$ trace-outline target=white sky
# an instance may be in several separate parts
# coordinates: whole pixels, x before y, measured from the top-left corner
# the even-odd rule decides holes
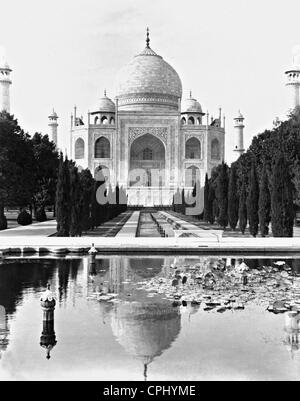
[[[239,108],[246,118],[245,139],[246,147],[250,144],[252,136],[271,126],[276,116],[284,117],[288,106],[287,90],[284,85],[284,72],[286,67],[292,63],[292,50],[300,41],[300,0],[208,0],[54,0],[50,1],[32,0],[0,0],[1,19],[0,30],[0,44],[6,48],[7,58],[12,69],[11,110],[19,120],[21,126],[32,134],[36,131],[48,134],[47,117],[54,106],[59,116],[59,146],[64,149],[69,143],[70,115],[76,103],[78,107],[78,113],[85,117],[88,110],[96,109],[98,99],[107,87],[108,96],[114,98],[114,78],[119,69],[145,47],[145,27],[150,26],[151,47],[176,69],[182,80],[185,97],[190,89],[205,110],[217,116],[218,107],[222,106],[227,118],[226,142],[227,160],[231,160],[231,150],[233,146],[233,120]]]

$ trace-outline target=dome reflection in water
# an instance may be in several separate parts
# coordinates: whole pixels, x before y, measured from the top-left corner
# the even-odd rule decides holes
[[[112,331],[116,339],[128,354],[141,361],[144,377],[146,381],[148,365],[170,347],[173,342],[179,334],[181,327],[181,320],[179,308],[174,308],[171,303],[158,297],[148,299],[146,294],[136,289],[136,283],[154,277],[161,273],[163,266],[170,262],[169,258],[115,258],[113,259],[96,259],[96,263],[89,263],[89,274],[92,281],[93,291],[102,291],[106,293],[118,292],[121,301],[110,307],[108,305],[104,307],[105,321],[110,319]]]
[[[292,309],[280,314],[270,313],[266,309],[270,300],[278,296],[287,297],[291,292],[285,290],[285,281],[290,281],[295,294],[300,293],[299,260],[259,259],[185,256],[160,256],[98,255],[92,264],[89,258],[68,257],[64,259],[34,259],[4,260],[0,265],[0,351],[0,376],[6,378],[37,379],[46,378],[51,380],[75,378],[83,380],[135,380],[139,379],[162,380],[183,380],[216,378],[220,379],[229,378],[270,379],[274,378],[295,379],[300,366],[300,312]],[[172,286],[173,276],[178,271],[188,278],[185,288],[191,284],[188,277],[202,275],[219,266],[233,274],[244,263],[250,268],[248,274],[258,279],[255,283],[249,279],[250,288],[236,284],[243,296],[256,297],[248,302],[244,310],[234,310],[234,305],[223,313],[217,313],[218,307],[210,311],[205,311],[206,302],[216,301],[217,291],[207,290],[212,297],[210,301],[204,297],[199,304],[183,298],[174,303],[172,289],[166,294],[163,290]],[[48,282],[51,286],[51,290],[57,299],[56,304],[42,312],[40,301]],[[183,282],[179,279],[178,293],[183,292]],[[294,309],[299,303],[299,296],[294,298]],[[230,287],[228,297],[237,295]],[[283,271],[284,264],[290,266],[291,270]],[[277,275],[281,287],[275,287]],[[159,292],[159,284],[162,280],[164,288]],[[226,300],[223,292],[217,300]],[[272,273],[268,270],[273,266],[277,270]],[[101,299],[101,294],[106,295],[106,301]],[[216,282],[223,279],[216,275]]]

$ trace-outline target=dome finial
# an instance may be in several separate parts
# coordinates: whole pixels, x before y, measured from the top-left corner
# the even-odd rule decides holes
[[[190,98],[192,98],[192,91],[190,89]]]
[[[146,47],[149,48],[150,48],[150,44],[149,46],[150,43],[149,32],[149,27],[147,27],[146,34]]]
[[[104,97],[106,97],[106,89],[104,89]]]

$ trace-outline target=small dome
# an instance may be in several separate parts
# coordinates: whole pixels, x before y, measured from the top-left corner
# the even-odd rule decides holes
[[[57,118],[58,116],[56,112],[55,112],[53,108],[53,113],[52,111],[51,117],[53,117]]]
[[[115,105],[113,101],[109,98],[106,95],[106,90],[104,93],[104,97],[101,98],[99,102],[99,111],[107,112],[111,112],[114,113],[115,111]]]
[[[181,113],[199,113],[203,114],[201,105],[200,104],[196,99],[192,98],[191,94],[190,93],[190,97],[182,101],[181,108]]]
[[[12,71],[5,57],[6,56],[1,55],[3,56],[0,55],[0,69],[6,69],[4,70]]]
[[[244,117],[240,111],[239,109],[237,117],[234,119],[244,119]]]
[[[290,65],[288,69],[287,67],[286,74],[293,72],[300,72],[300,66],[298,65],[294,65],[294,63],[291,67]]]

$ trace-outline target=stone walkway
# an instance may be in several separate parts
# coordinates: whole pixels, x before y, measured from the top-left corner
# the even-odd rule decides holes
[[[0,242],[4,242],[1,239],[5,238],[16,237],[33,237],[31,236],[46,237],[55,236],[57,229],[57,225],[56,220],[48,220],[45,222],[40,223],[36,223],[26,226],[20,226],[1,231],[0,230]],[[82,235],[84,237],[100,237],[98,236],[107,237],[113,237],[119,232],[132,214],[131,210],[126,212],[122,213],[118,216],[95,229],[87,232]]]
[[[192,216],[188,216],[177,213],[173,211],[169,211],[170,214],[186,221],[193,224],[198,227],[204,230],[221,230],[221,228],[216,224],[212,225],[203,221],[196,219]],[[246,230],[244,236],[237,228],[236,231],[231,230],[227,228],[223,233],[223,238],[253,238],[251,234],[249,233],[248,228]],[[300,226],[295,226],[294,229],[294,238],[299,238],[300,236]],[[258,234],[257,238],[261,238]],[[273,238],[271,235],[268,237]]]
[[[47,220],[49,221],[39,223],[35,223],[27,226],[20,226],[13,228],[5,230],[0,231],[0,243],[2,238],[13,237],[27,237],[38,236],[47,237],[55,234],[57,225],[56,220]]]
[[[137,230],[140,216],[140,212],[138,211],[134,211],[131,215],[130,217],[117,234],[116,237],[136,237]]]
[[[168,212],[159,212],[160,216],[164,216],[167,222],[172,225],[173,232],[175,237],[183,236],[187,236],[189,237],[194,236],[198,238],[204,238],[207,240],[218,241],[222,238],[223,230],[209,229],[204,229],[199,225],[194,224],[194,220],[186,220],[184,215],[176,214],[174,213],[172,214]]]
[[[0,243],[0,258],[8,254],[17,253],[36,252],[41,254],[46,252],[63,255],[69,252],[88,252],[93,242],[99,253],[99,254],[108,252],[112,253],[135,252],[139,254],[177,253],[187,255],[198,254],[218,254],[236,256],[252,254],[257,256],[260,255],[274,255],[282,257],[287,254],[292,255],[300,254],[300,238],[222,238],[220,242],[210,241],[204,238],[151,238],[147,237],[143,238],[129,237],[77,237],[73,238],[69,237],[64,238],[60,237],[46,237],[28,236],[25,241],[23,237],[11,237],[1,238]]]
[[[128,222],[129,221],[132,215],[132,211],[127,211],[123,213],[122,213],[111,220],[104,223],[100,226],[94,229],[95,230],[90,230],[81,235],[83,236],[82,237],[114,237],[119,234],[119,233]]]

